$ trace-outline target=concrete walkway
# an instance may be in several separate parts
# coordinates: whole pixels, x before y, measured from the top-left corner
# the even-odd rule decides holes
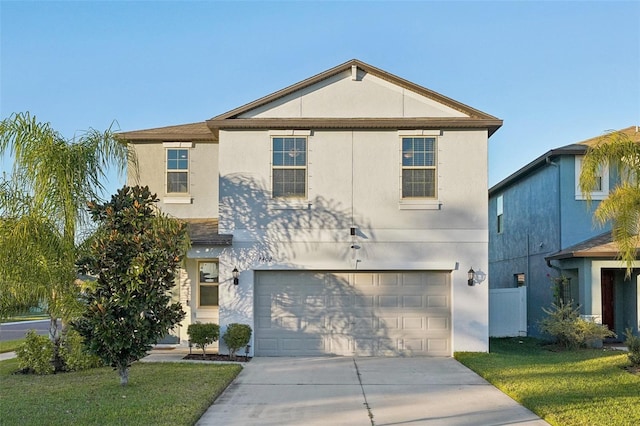
[[[202,425],[361,425],[365,426],[400,425],[545,425],[548,424],[452,358],[377,358],[321,357],[315,358],[255,358],[248,363],[235,381],[206,412],[197,424]]]

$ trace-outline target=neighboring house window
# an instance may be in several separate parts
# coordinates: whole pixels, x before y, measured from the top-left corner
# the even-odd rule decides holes
[[[175,149],[171,148],[166,150],[167,156],[167,193],[188,193],[189,156],[189,149]]]
[[[504,229],[503,205],[503,195],[501,195],[497,197],[496,202],[496,210],[497,218],[496,216],[497,222],[496,220],[497,226],[497,232],[498,234],[503,233]]]
[[[274,198],[306,198],[307,194],[307,138],[303,137],[274,137],[272,140],[273,155],[272,166],[272,193]]]
[[[596,179],[597,183],[596,187],[590,194],[592,199],[597,200],[602,200],[608,197],[609,191],[609,173],[608,166],[602,166],[600,169]],[[575,156],[575,200],[586,200],[586,194],[583,194],[579,186],[580,175],[582,170],[582,166],[583,156]]]
[[[436,137],[402,137],[402,198],[432,198],[436,197]]]
[[[201,261],[199,264],[199,275],[198,279],[199,297],[199,307],[218,307],[218,294],[219,276],[218,261]]]
[[[523,273],[519,273],[514,275],[515,281],[517,287],[521,287],[525,285],[525,274]]]

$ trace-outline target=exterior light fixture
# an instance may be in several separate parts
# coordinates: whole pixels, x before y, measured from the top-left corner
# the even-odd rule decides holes
[[[475,272],[472,267],[468,272],[468,285],[470,286],[474,286],[475,284],[474,280],[475,278]]]
[[[239,283],[239,272],[237,268],[238,267],[234,267],[233,272],[232,270],[233,279],[233,283],[234,285],[238,285]]]

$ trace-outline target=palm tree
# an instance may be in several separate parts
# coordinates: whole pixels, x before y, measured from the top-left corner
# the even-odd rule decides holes
[[[638,178],[640,171],[640,133],[631,131],[612,131],[603,136],[595,145],[589,147],[583,159],[579,183],[580,189],[590,201],[590,192],[599,187],[599,177],[603,166],[608,165],[610,169],[618,170],[619,182],[609,193],[608,197],[600,202],[594,214],[596,221],[602,225],[610,221],[612,225],[612,237],[617,245],[621,259],[626,266],[626,276],[630,276],[640,242],[640,182]]]
[[[88,229],[89,220],[86,208],[88,201],[101,199],[104,192],[103,182],[109,170],[115,169],[122,174],[130,162],[137,171],[137,162],[128,145],[110,130],[101,132],[91,129],[78,137],[68,140],[46,123],[41,123],[28,113],[16,113],[0,122],[0,156],[9,155],[13,160],[13,168],[8,176],[4,173],[0,182],[0,283],[0,316],[6,317],[41,301],[45,303],[50,320],[50,339],[57,345],[62,331],[57,326],[58,317],[65,323],[72,318],[77,308],[79,290],[75,264],[82,239],[80,232]]]

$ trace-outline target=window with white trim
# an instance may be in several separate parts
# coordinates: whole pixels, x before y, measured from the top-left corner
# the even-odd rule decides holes
[[[436,137],[402,137],[402,198],[436,198],[436,173],[437,169],[436,164]]]
[[[597,186],[590,194],[592,200],[603,200],[607,198],[609,194],[609,170],[607,165],[600,167],[598,175],[596,178]],[[583,194],[579,186],[580,175],[582,170],[582,166],[583,156],[575,156],[575,200],[587,200],[586,194]]]
[[[166,193],[188,193],[189,191],[188,183],[189,167],[189,149],[181,148],[168,148],[166,151],[167,158],[166,165],[166,175],[167,179],[166,184]]]
[[[307,194],[307,137],[272,137],[272,194],[273,198],[306,198]]]
[[[217,259],[210,261],[202,261],[198,263],[199,272],[198,281],[198,294],[199,296],[198,307],[217,307],[219,303],[219,267]]]

